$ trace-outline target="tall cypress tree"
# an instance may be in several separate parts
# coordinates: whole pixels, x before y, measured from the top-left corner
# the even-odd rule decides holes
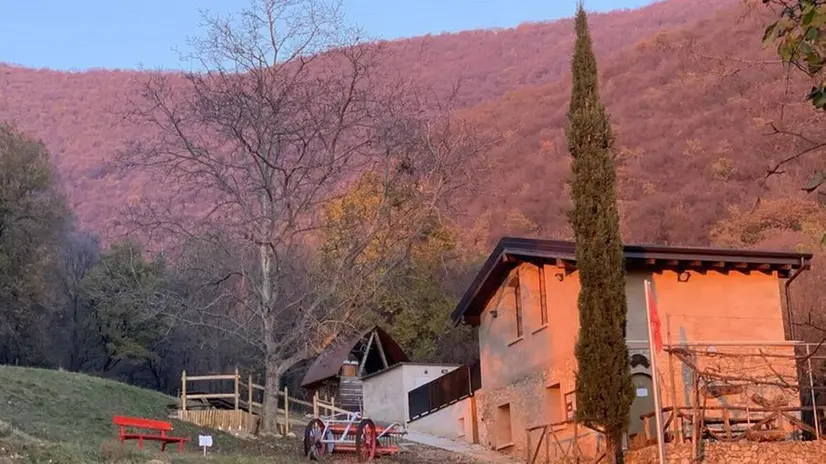
[[[576,42],[572,63],[573,85],[566,133],[569,151],[573,158],[571,183],[574,208],[570,216],[575,236],[577,265],[581,286],[578,301],[580,328],[575,351],[578,363],[576,382],[578,421],[604,432],[607,438],[608,456],[612,462],[622,462],[621,440],[628,427],[629,411],[634,395],[630,374],[628,350],[625,339],[627,312],[624,263],[615,188],[616,174],[612,158],[613,136],[608,116],[599,96],[597,64],[593,51],[584,8],[580,2],[575,20]]]

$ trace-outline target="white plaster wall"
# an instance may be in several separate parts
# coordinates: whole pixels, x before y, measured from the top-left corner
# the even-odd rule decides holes
[[[421,385],[444,375],[458,368],[458,365],[434,365],[406,363],[379,374],[363,379],[363,398],[365,415],[376,420],[393,422],[406,423],[409,417],[408,392]]]
[[[472,410],[475,397],[468,397],[447,407],[411,422],[407,426],[409,430],[421,432],[452,439],[459,439],[471,443],[473,440],[473,419]]]
[[[363,394],[364,414],[374,420],[394,422],[403,422],[406,416],[407,402],[407,396],[404,392],[403,365],[391,369],[381,374],[367,378],[363,380]]]

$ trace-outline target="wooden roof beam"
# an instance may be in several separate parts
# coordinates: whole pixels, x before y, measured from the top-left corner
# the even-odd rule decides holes
[[[770,264],[760,264],[755,267],[756,270],[765,274],[770,275],[774,274],[774,270],[772,265]]]
[[[741,262],[737,262],[732,265],[732,266],[735,270],[740,272],[746,275],[749,275],[751,271],[751,265],[748,263]]]

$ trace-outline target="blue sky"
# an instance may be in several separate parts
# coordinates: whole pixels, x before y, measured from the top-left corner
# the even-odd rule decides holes
[[[76,70],[92,68],[109,68],[132,69],[139,67],[173,69],[181,67],[178,53],[173,49],[186,50],[187,38],[201,34],[199,9],[225,13],[237,11],[249,4],[244,0],[0,0],[0,61],[31,67]],[[515,26],[522,22],[551,20],[571,16],[575,10],[576,0],[343,0],[345,13],[349,22],[359,25],[370,36],[388,39],[471,29]],[[634,8],[652,3],[654,0],[586,0],[586,10],[591,11],[605,11],[623,8]]]

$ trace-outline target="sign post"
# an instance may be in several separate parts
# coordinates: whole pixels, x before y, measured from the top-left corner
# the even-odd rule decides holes
[[[665,464],[665,451],[664,434],[662,426],[662,413],[659,388],[659,379],[657,371],[657,353],[662,350],[662,341],[660,331],[660,323],[655,300],[651,291],[651,283],[646,278],[645,283],[645,289],[646,313],[648,329],[648,339],[651,358],[651,371],[653,383],[655,412],[654,416],[657,435],[658,458],[659,464]]]
[[[210,435],[201,435],[199,434],[198,438],[199,446],[203,448],[204,457],[205,456],[206,456],[207,451],[207,447],[212,447],[212,436]]]

